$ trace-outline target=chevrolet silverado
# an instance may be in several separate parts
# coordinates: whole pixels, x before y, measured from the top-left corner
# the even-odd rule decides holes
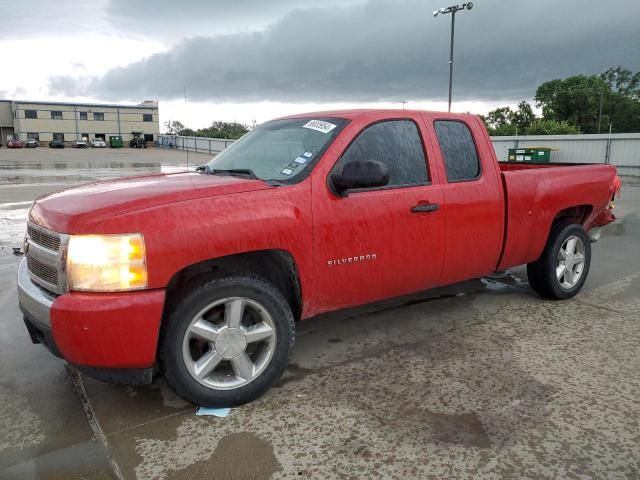
[[[295,322],[323,313],[487,275],[526,263],[530,286],[545,299],[565,299],[576,295],[589,275],[591,244],[602,226],[613,221],[612,203],[620,185],[614,165],[595,165],[498,163],[484,124],[477,116],[405,110],[329,111],[292,116],[263,123],[194,172],[137,176],[83,185],[38,198],[30,210],[22,260],[18,275],[19,303],[33,343],[40,343],[90,376],[117,383],[145,384],[159,372],[179,395],[199,405],[230,406],[247,402],[261,395],[285,370],[294,341]]]

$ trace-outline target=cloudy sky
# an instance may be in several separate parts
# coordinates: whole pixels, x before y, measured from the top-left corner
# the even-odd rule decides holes
[[[12,16],[0,31],[0,44],[4,54],[0,88],[0,98],[74,100],[134,103],[147,99],[160,100],[161,120],[178,119],[193,127],[205,126],[213,120],[262,121],[285,113],[350,106],[398,107],[405,100],[408,108],[446,109],[450,16],[432,18],[432,10],[450,4],[445,0],[190,0],[109,0],[79,1],[23,0],[19,9],[30,14]],[[616,65],[640,71],[640,3],[636,0],[476,0],[473,10],[457,14],[453,110],[485,113],[493,107],[533,98],[536,86],[546,80],[581,73],[594,74]]]

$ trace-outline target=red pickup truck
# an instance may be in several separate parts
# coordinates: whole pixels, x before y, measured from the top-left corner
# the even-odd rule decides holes
[[[574,296],[585,283],[591,260],[590,244],[600,227],[613,221],[612,202],[621,184],[612,165],[590,165],[498,163],[485,127],[477,116],[428,112],[424,111],[336,111],[292,116],[263,123],[195,172],[131,177],[78,186],[37,199],[30,211],[23,258],[18,275],[19,302],[31,337],[94,378],[120,383],[148,383],[158,371],[179,395],[197,404],[214,406],[242,404],[259,396],[284,372],[294,341],[295,322],[318,314],[478,277],[526,263],[531,287],[544,298],[562,299]]]

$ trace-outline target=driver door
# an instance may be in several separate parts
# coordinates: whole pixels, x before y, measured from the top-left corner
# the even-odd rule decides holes
[[[409,114],[406,118],[368,122],[363,125],[350,125],[350,131],[356,130],[356,135],[328,172],[314,176],[313,195],[314,246],[317,282],[317,313],[356,305],[426,289],[436,286],[441,274],[444,250],[445,219],[442,187],[431,175],[436,169],[429,169],[423,137],[423,123],[420,117]],[[383,187],[347,191],[346,197],[332,193],[327,174],[339,173],[346,163],[355,160],[376,160],[384,163],[389,170],[390,183]]]

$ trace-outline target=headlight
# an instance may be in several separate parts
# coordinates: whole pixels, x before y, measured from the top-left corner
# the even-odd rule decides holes
[[[141,234],[127,234],[125,235],[72,235],[69,240],[67,256],[67,271],[70,290],[83,291],[121,291],[147,288],[147,275],[145,255],[144,239]]]

